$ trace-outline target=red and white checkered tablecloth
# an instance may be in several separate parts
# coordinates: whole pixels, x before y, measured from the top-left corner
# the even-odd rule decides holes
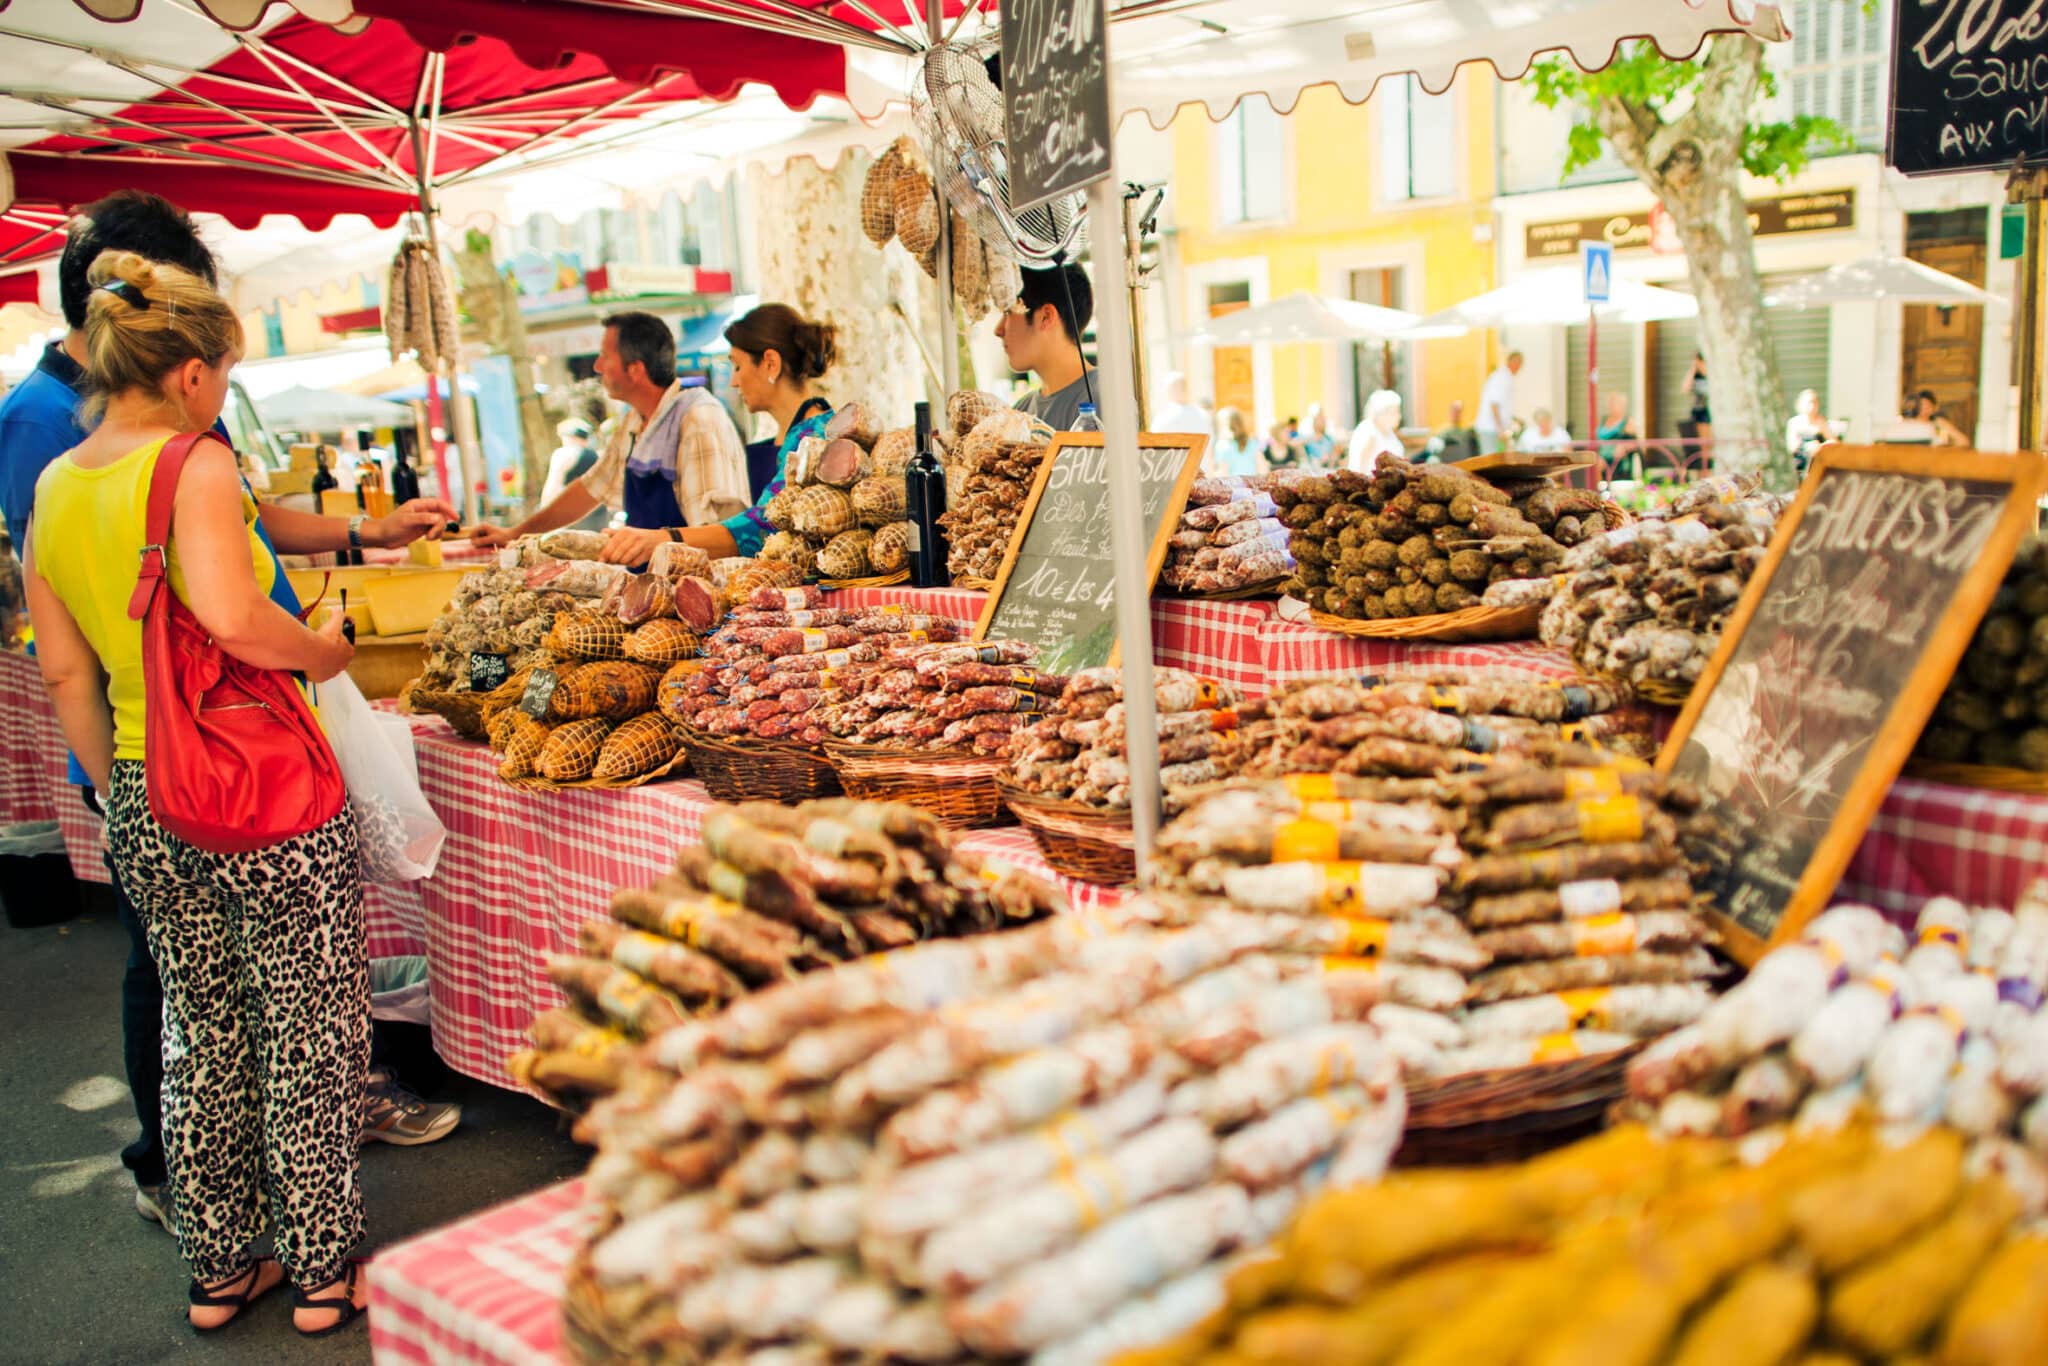
[[[69,780],[68,751],[36,661],[24,653],[0,652],[0,759],[7,771],[0,779],[0,822],[58,819],[76,878],[103,883],[112,880],[104,862],[103,821],[86,806],[77,787]]]
[[[380,1363],[489,1366],[554,1366],[563,1359],[561,1317],[567,1266],[598,1218],[580,1179],[551,1186],[386,1249],[369,1263],[369,1332],[373,1361]]]
[[[0,652],[0,825],[57,819],[46,772],[47,750],[38,731],[41,718],[50,714],[40,670],[33,658],[21,652]]]
[[[1902,777],[1894,783],[1837,889],[1837,899],[1860,901],[1897,916],[1914,915],[1928,898],[1945,893],[1973,905],[2010,907],[2030,882],[2048,875],[2048,797],[1977,789]]]
[[[543,971],[547,954],[574,952],[578,927],[604,915],[614,888],[649,883],[667,871],[678,848],[695,840],[712,802],[701,783],[686,779],[621,791],[577,790],[550,793],[513,789],[496,778],[497,757],[481,744],[462,740],[438,720],[416,720],[415,737],[422,788],[450,832],[433,877],[415,885],[367,889],[366,904],[371,953],[418,952],[421,940],[430,966],[433,1042],[445,1062],[467,1074],[498,1085],[510,1085],[504,1059],[525,1044],[525,1030],[535,1014],[567,1003]],[[1054,878],[1028,833],[1015,827],[967,833],[962,845]],[[1119,895],[1111,889],[1068,883],[1070,899],[1078,906],[1110,905]]]

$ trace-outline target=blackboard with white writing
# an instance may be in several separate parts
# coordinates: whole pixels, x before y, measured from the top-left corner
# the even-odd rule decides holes
[[[2048,4],[2040,0],[1896,0],[1891,60],[1891,97],[1886,160],[1907,175],[2010,168],[2017,159],[2048,160]]]
[[[1003,0],[1001,57],[1010,207],[1017,211],[1076,190],[1110,173],[1111,126],[1107,80],[1106,29],[1103,0]]]
[[[1746,960],[1787,936],[1825,905],[1962,654],[2031,518],[2043,462],[2031,457],[1836,447],[1826,450],[1784,519],[1660,757],[1659,770],[1697,785],[1706,800],[1689,846],[1734,950]]]
[[[1036,646],[1035,666],[1044,673],[1063,674],[1112,662],[1117,640],[1106,454],[1100,434],[1061,433],[1039,472],[976,629],[975,639],[1015,639]],[[1140,435],[1138,453],[1144,525],[1148,539],[1147,585],[1156,578],[1200,464],[1207,441],[1198,435]]]

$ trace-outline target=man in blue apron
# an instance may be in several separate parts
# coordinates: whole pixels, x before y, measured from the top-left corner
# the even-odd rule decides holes
[[[657,544],[681,537],[680,527],[714,525],[743,511],[750,503],[745,449],[726,409],[704,388],[685,388],[675,377],[675,337],[666,324],[647,312],[625,312],[607,316],[595,371],[608,396],[629,407],[594,468],[513,528],[482,526],[471,530],[476,543],[500,546],[519,536],[544,533],[571,525],[601,505],[625,512],[625,525],[611,531],[601,558],[636,567],[646,564]]]

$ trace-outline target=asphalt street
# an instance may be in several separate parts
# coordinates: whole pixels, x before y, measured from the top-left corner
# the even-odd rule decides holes
[[[137,1130],[122,1068],[119,993],[128,940],[102,891],[83,916],[64,925],[31,930],[0,926],[0,1108],[4,1108],[5,1155],[0,1174],[0,1362],[103,1366],[176,1360],[233,1363],[365,1362],[371,1359],[365,1325],[323,1341],[302,1340],[292,1329],[289,1296],[279,1292],[250,1309],[247,1320],[202,1340],[191,1332],[183,1317],[187,1273],[171,1236],[134,1213],[132,1183],[118,1156]],[[431,1096],[461,1102],[466,1112],[461,1128],[437,1144],[412,1149],[373,1143],[362,1153],[368,1232],[362,1254],[575,1174],[587,1160],[554,1112],[525,1097],[449,1074]]]

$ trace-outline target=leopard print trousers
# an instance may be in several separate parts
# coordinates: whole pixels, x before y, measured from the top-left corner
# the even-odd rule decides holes
[[[277,1258],[295,1284],[311,1289],[336,1279],[363,1229],[358,1157],[370,1039],[368,977],[356,826],[348,806],[320,828],[263,850],[230,856],[199,850],[166,831],[149,809],[142,763],[117,760],[112,772],[106,839],[120,879],[140,913],[165,992],[163,1122],[170,1202],[184,1257],[197,1278],[211,1282],[243,1271],[270,1215]]]

